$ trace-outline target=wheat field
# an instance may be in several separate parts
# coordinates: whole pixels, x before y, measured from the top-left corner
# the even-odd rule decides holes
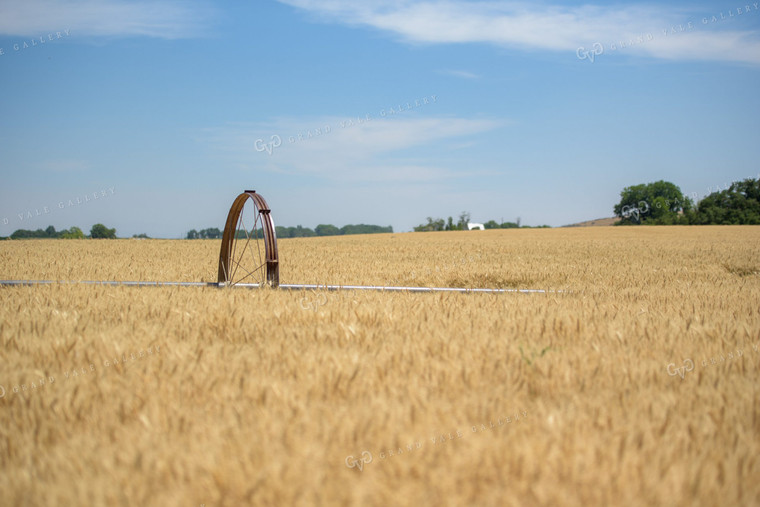
[[[162,287],[144,288],[61,285],[0,288],[0,505],[158,505],[162,506],[267,505],[760,505],[760,227],[699,227],[615,227],[390,234],[280,240],[281,282],[549,289],[545,294],[418,294],[347,291],[335,292]],[[0,242],[0,279],[216,281],[219,240],[30,240]]]

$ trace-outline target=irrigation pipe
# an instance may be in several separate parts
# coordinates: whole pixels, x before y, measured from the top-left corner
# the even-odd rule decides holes
[[[330,285],[308,284],[279,284],[277,288],[285,290],[304,290],[351,291],[360,290],[386,292],[432,293],[439,292],[472,293],[520,293],[524,294],[539,293],[560,293],[565,291],[560,290],[528,289],[465,288],[447,287],[382,286],[362,285]],[[244,283],[230,284],[214,282],[173,282],[121,281],[75,281],[53,280],[0,280],[0,286],[13,286],[62,285],[76,284],[91,285],[137,287],[198,287],[221,288],[242,288],[253,289],[260,288],[262,284],[252,283]]]

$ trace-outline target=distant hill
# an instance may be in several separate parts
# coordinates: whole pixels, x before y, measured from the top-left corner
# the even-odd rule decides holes
[[[613,217],[609,218],[601,218],[568,225],[562,227],[583,227],[606,226],[611,226],[615,224],[619,219],[618,217]]]

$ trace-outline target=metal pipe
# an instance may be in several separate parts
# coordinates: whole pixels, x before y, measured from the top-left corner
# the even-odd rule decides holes
[[[465,288],[445,287],[383,286],[351,285],[288,284],[287,284],[280,284],[278,289],[289,290],[325,290],[329,291],[354,290],[363,290],[385,292],[402,292],[425,293],[445,292],[468,293],[560,293],[565,291],[560,290],[528,289]],[[148,287],[177,286],[181,287],[244,288],[252,289],[259,288],[261,284],[247,283],[241,283],[228,286],[224,283],[212,282],[178,282],[114,281],[87,281],[43,280],[0,280],[0,286],[27,286],[61,284],[78,284],[112,286]]]

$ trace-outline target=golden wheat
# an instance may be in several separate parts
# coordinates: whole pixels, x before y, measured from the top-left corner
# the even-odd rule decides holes
[[[397,234],[280,240],[281,283],[476,286],[561,289],[565,292],[541,294],[428,294],[180,288],[138,288],[71,285],[0,288],[0,505],[230,505],[263,504],[639,505],[652,504],[757,505],[760,501],[760,368],[760,227],[631,227]],[[0,241],[0,279],[216,281],[219,241],[29,241]]]

